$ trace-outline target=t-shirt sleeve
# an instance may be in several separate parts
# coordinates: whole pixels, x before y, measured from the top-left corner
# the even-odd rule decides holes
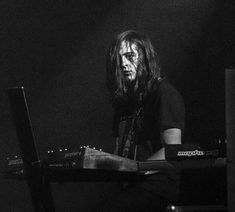
[[[169,84],[163,84],[165,85],[159,87],[157,102],[158,114],[158,118],[157,116],[159,127],[161,132],[167,129],[173,128],[177,128],[182,130],[183,132],[184,128],[185,108],[181,94],[172,86]]]

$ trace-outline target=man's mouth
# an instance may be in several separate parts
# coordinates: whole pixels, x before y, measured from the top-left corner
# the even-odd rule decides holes
[[[125,70],[123,71],[125,76],[127,76],[131,75],[131,71]]]

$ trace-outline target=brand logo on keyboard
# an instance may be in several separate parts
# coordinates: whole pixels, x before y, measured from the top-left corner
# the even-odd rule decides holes
[[[215,149],[217,150],[212,150],[204,151],[200,150],[188,151],[179,151],[177,152],[177,156],[183,156],[187,157],[196,156],[218,156],[219,152],[219,150]]]

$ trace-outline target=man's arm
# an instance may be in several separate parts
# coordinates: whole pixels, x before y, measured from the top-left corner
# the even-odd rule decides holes
[[[165,144],[169,144],[167,145],[174,144],[181,144],[181,129],[175,128],[169,128],[171,129],[164,130],[161,135],[161,136],[163,147],[160,149],[155,153],[146,160],[165,160]]]

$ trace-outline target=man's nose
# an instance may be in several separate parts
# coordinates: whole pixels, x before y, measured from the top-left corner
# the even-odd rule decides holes
[[[122,57],[122,67],[124,68],[128,66],[128,60],[124,57]]]

